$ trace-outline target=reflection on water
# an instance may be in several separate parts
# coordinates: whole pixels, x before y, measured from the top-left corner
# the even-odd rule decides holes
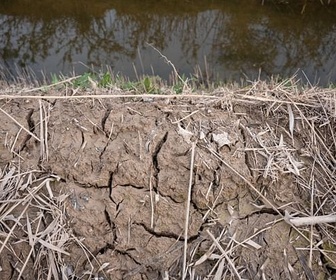
[[[228,1],[178,0],[147,0],[139,1],[115,0],[61,0],[57,1],[45,0],[2,0],[0,4],[0,65],[14,75],[20,67],[29,67],[37,73],[68,73],[75,69],[78,74],[88,69],[83,64],[96,67],[109,66],[115,71],[135,79],[135,69],[138,74],[155,74],[167,79],[172,69],[164,60],[149,44],[160,50],[175,66],[180,73],[189,76],[199,64],[205,70],[205,60],[209,67],[208,73],[214,77],[227,81],[232,80],[264,78],[271,75],[290,76],[302,69],[298,74],[302,78],[305,74],[312,83],[319,81],[322,86],[331,82],[336,83],[336,6],[333,0],[330,5],[321,5],[320,1],[307,2],[301,1],[280,1],[262,1],[252,0]]]

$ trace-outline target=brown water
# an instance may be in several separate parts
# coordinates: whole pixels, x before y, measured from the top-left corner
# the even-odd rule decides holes
[[[146,0],[138,1],[116,0],[0,0],[0,63],[3,74],[16,76],[23,66],[35,71],[38,79],[42,77],[42,71],[49,78],[51,73],[69,74],[74,70],[78,73],[88,71],[88,67],[99,69],[108,65],[114,72],[136,79],[136,74],[156,74],[167,80],[173,69],[150,44],[156,48],[172,62],[181,75],[190,76],[198,65],[211,79],[220,79],[225,81],[264,78],[276,75],[286,78],[296,73],[303,81],[325,85],[331,82],[336,84],[336,5],[334,0],[330,5],[322,5],[318,0],[306,3],[302,1],[284,1],[230,0],[226,1],[182,0]]]

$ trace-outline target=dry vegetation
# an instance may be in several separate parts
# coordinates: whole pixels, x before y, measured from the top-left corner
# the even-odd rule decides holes
[[[48,87],[32,88],[17,85],[2,87],[0,97],[0,279],[278,279],[334,279],[336,268],[336,128],[336,90],[299,86],[294,79],[281,83],[256,81],[246,88],[229,87],[217,89],[210,93],[185,91],[180,95],[172,94],[155,95],[121,91],[117,89],[75,89],[70,79]],[[144,220],[139,221],[127,214],[119,225],[113,208],[100,209],[102,215],[107,218],[106,226],[116,242],[99,250],[90,243],[91,238],[99,242],[99,231],[79,233],[72,223],[73,219],[83,219],[83,224],[93,222],[85,220],[89,206],[86,202],[102,191],[99,181],[112,174],[92,173],[96,163],[91,160],[91,170],[87,168],[80,174],[76,170],[79,160],[72,162],[73,154],[68,149],[67,166],[62,149],[63,141],[56,142],[61,133],[73,130],[63,120],[68,113],[74,128],[81,131],[83,139],[97,133],[106,143],[104,152],[119,134],[115,132],[130,113],[134,120],[135,140],[122,140],[127,157],[133,153],[132,160],[146,165],[146,153],[140,150],[156,147],[149,158],[150,164],[146,174],[140,174],[141,167],[121,168],[122,155],[115,161],[121,175],[110,180],[105,196],[118,201],[126,201],[127,196],[146,191],[149,198],[148,206],[142,214]],[[159,126],[157,137],[160,141],[144,137],[136,123],[137,117],[147,116],[155,108],[158,112],[155,120],[162,123],[169,136],[161,135]],[[132,230],[158,242],[138,258],[126,244],[134,244]],[[181,186],[177,186],[173,194],[158,185],[165,167],[170,169],[169,155],[173,165],[181,165],[169,175],[180,179]],[[157,217],[164,218],[160,204],[164,198],[184,211],[168,213],[174,208],[164,208],[172,233],[157,228]],[[91,155],[91,143],[83,140],[80,146],[84,152],[81,162]],[[173,228],[175,215],[179,216],[184,227],[182,232]],[[163,146],[169,137],[177,141],[166,152]],[[118,190],[125,185],[133,185],[126,194]],[[174,145],[187,148],[177,156]],[[78,198],[83,186],[90,195]],[[140,152],[131,144],[139,141]],[[146,183],[131,183],[131,177]],[[139,252],[141,245],[131,245]],[[113,112],[121,113],[113,120]],[[207,179],[208,174],[214,174],[214,178]],[[99,160],[104,163],[103,151]],[[76,183],[78,188],[67,187]],[[230,188],[234,194],[228,198]],[[109,158],[112,166],[115,159]],[[61,114],[54,117],[58,109]],[[73,114],[67,111],[69,105]],[[116,195],[112,198],[112,188]]]

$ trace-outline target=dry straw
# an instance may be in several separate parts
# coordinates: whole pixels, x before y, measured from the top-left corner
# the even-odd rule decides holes
[[[0,256],[11,255],[10,263],[16,270],[12,275],[13,279],[33,279],[70,279],[76,275],[64,274],[69,264],[66,263],[64,257],[69,255],[67,249],[70,244],[76,244],[82,247],[86,254],[85,246],[72,234],[71,229],[67,225],[64,204],[68,196],[67,194],[55,194],[50,184],[56,184],[60,178],[54,175],[43,176],[41,171],[34,170],[23,173],[18,172],[17,168],[10,164],[0,171],[0,227],[1,231],[0,240]],[[20,244],[25,244],[22,248],[29,248],[28,254],[18,251]],[[6,261],[2,259],[2,264]]]

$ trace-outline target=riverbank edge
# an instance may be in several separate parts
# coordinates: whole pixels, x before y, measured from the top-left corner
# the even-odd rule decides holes
[[[78,76],[54,82],[48,85],[37,86],[26,83],[10,85],[3,83],[0,90],[0,100],[2,117],[9,118],[14,122],[17,117],[3,110],[3,104],[7,104],[19,99],[28,102],[35,102],[39,100],[44,100],[53,102],[59,100],[77,100],[81,101],[102,100],[114,100],[119,103],[128,102],[138,102],[154,103],[159,100],[164,100],[166,104],[174,102],[184,102],[188,104],[209,104],[209,108],[217,103],[226,111],[238,104],[244,104],[254,110],[263,110],[266,121],[269,114],[281,114],[282,118],[287,118],[287,125],[286,129],[290,138],[297,132],[297,121],[305,124],[307,129],[311,131],[311,142],[307,143],[308,152],[316,156],[315,160],[319,168],[323,167],[329,181],[325,181],[324,195],[329,202],[333,200],[335,195],[335,176],[336,139],[334,133],[336,125],[336,88],[302,87],[294,78],[280,82],[270,81],[272,82],[256,81],[247,86],[241,87],[235,84],[210,89],[205,87],[196,89],[187,81],[180,80],[178,94],[174,87],[164,86],[153,78],[144,79],[138,84],[126,89],[121,85],[113,84],[103,87],[89,75],[85,80],[78,80],[83,76]],[[336,251],[336,244],[332,237],[334,228],[325,226],[324,230],[330,233],[330,238],[324,241],[328,246],[325,250],[325,255],[330,266],[336,268],[332,258]],[[13,175],[9,171],[11,166],[9,161],[2,171],[1,180],[7,179]],[[55,248],[50,246],[50,250],[60,253],[65,253],[62,248]],[[321,201],[317,208],[323,209],[327,205],[325,201]],[[326,209],[325,215],[335,216],[335,212]],[[31,193],[27,193],[27,198],[31,196]],[[58,227],[63,229],[63,224]],[[30,128],[26,129],[28,134]]]

